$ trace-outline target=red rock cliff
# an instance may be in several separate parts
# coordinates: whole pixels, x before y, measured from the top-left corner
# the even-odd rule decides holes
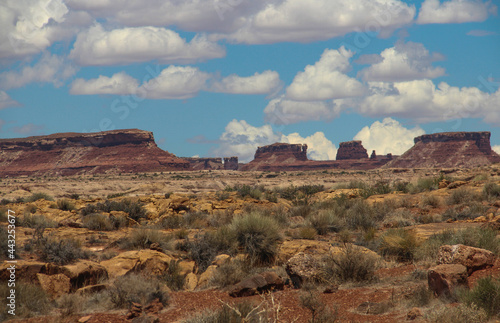
[[[157,147],[151,132],[134,129],[127,129],[93,133],[61,133],[44,136],[37,136],[24,138],[6,139],[0,139],[0,176],[38,175],[49,174],[71,175],[85,173],[126,172],[139,172],[177,170],[186,170],[190,167],[189,162],[181,159],[172,154]]]
[[[490,145],[490,132],[445,132],[419,136],[414,139],[415,145],[401,156],[385,165],[385,167],[396,168],[441,168],[464,167],[475,167],[500,162],[500,156],[493,151]]]
[[[336,160],[364,159],[368,157],[367,151],[362,145],[361,141],[349,141],[347,142],[342,142],[339,144],[339,148],[337,152]]]

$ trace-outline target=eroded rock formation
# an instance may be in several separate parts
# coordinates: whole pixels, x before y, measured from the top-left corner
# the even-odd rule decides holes
[[[491,149],[490,142],[490,132],[445,132],[419,136],[414,139],[415,145],[401,156],[386,164],[385,167],[394,168],[441,168],[464,167],[476,167],[500,162],[500,156]]]
[[[367,150],[362,145],[361,141],[350,141],[346,142],[342,142],[339,144],[339,148],[337,152],[336,160],[342,160],[363,159],[368,158]]]
[[[234,156],[230,157],[224,157],[224,169],[227,170],[238,170],[239,166],[238,158],[237,156]]]
[[[191,168],[194,170],[212,170],[223,169],[223,167],[222,158],[208,157],[210,158],[188,157],[183,157],[181,158],[186,160],[191,164]]]
[[[69,175],[87,173],[168,171],[169,170],[187,170],[191,168],[189,162],[159,148],[155,143],[152,132],[135,129],[91,133],[61,133],[44,136],[36,136],[24,138],[6,139],[0,139],[0,176],[41,175]]]

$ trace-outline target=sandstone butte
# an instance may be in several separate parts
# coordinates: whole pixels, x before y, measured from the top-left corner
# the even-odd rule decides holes
[[[386,164],[384,167],[391,168],[454,168],[458,167],[469,168],[493,164],[494,163],[500,163],[500,156],[491,149],[490,140],[491,132],[445,132],[419,136],[414,139],[414,146],[398,158]]]
[[[238,157],[217,158],[180,158],[156,146],[152,132],[135,129],[129,129],[93,133],[62,133],[43,136],[9,139],[0,139],[0,176],[45,175],[65,175],[101,173],[120,173],[214,169],[272,171],[334,169],[369,170],[382,167],[387,168],[436,168],[475,167],[500,162],[500,156],[491,150],[490,132],[463,132],[441,133],[419,136],[414,139],[415,145],[401,156],[393,156],[389,154],[378,157],[373,150],[370,159],[360,140],[340,143],[336,160],[317,161],[307,159],[307,144],[298,144],[276,143],[258,148],[252,161],[246,164],[238,164]]]
[[[169,152],[161,150],[155,143],[152,132],[135,129],[117,130],[95,133],[61,133],[44,136],[37,136],[22,138],[0,140],[0,176],[40,175],[44,174],[57,175],[69,175],[85,173],[130,172],[164,171],[169,170],[186,170],[190,168],[190,162],[177,157]]]

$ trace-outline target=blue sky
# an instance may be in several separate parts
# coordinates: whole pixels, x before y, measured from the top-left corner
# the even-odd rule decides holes
[[[339,142],[357,139],[371,152],[400,154],[411,147],[415,136],[442,131],[491,131],[493,148],[500,152],[500,21],[497,1],[470,0],[426,1],[374,0],[229,0],[143,1],[121,0],[7,0],[0,3],[0,138],[8,138],[64,132],[90,132],[115,129],[136,128],[153,131],[158,146],[179,156],[239,156],[244,162],[251,159],[257,147],[275,142],[308,143],[310,159],[334,159]]]

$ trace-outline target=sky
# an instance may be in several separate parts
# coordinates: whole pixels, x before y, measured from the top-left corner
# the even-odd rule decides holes
[[[181,157],[214,157],[237,156],[244,162],[251,161],[257,147],[279,142],[308,144],[308,158],[316,160],[334,159],[340,142],[361,139],[368,153],[400,155],[413,146],[413,138],[426,133],[458,131],[490,131],[493,149],[500,153],[500,34],[499,1],[469,0],[269,0],[66,0],[1,0],[0,10],[0,138],[13,138],[64,132],[90,132],[134,128],[152,131],[159,147]]]

